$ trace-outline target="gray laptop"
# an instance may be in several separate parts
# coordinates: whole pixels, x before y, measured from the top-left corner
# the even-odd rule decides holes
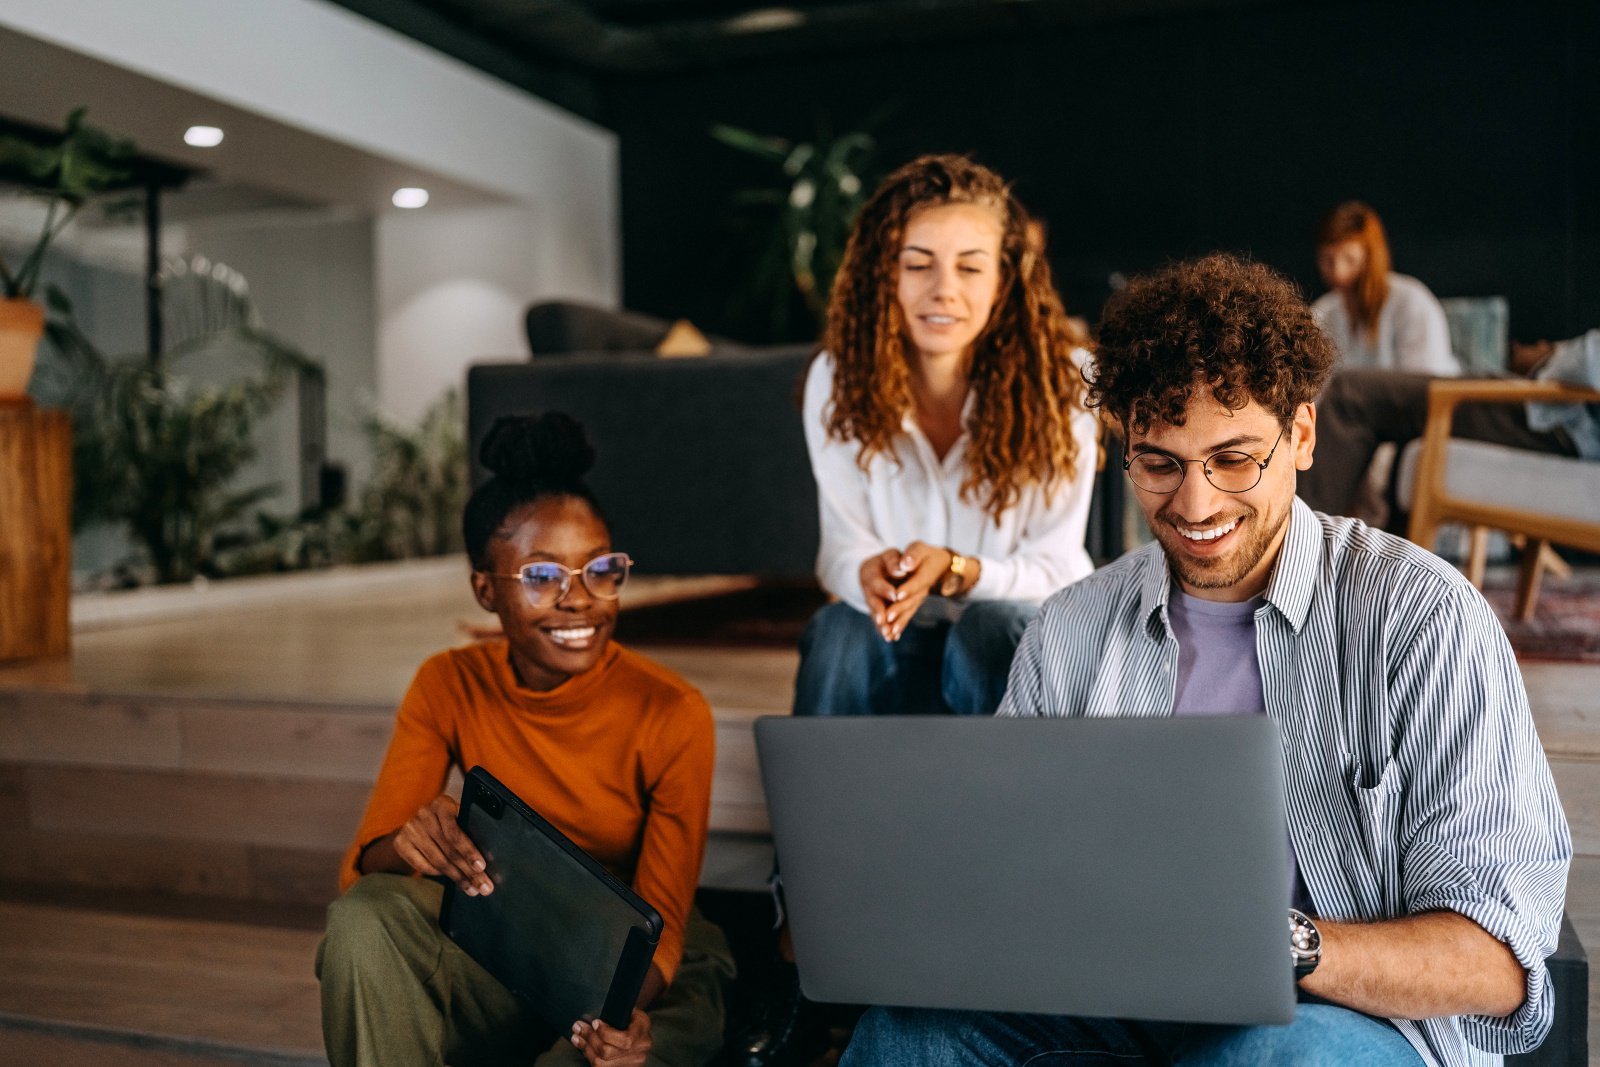
[[[755,723],[756,738],[802,989],[820,1001],[1242,1024],[1286,1023],[1293,1018],[1295,995],[1288,941],[1289,866],[1279,732],[1267,716],[1167,719],[977,719],[927,716],[880,718],[766,718]]]

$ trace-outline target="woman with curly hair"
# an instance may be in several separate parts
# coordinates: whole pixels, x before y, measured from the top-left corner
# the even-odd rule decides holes
[[[1097,424],[1083,406],[1086,335],[1065,314],[1043,253],[1042,232],[996,173],[962,156],[919,157],[891,174],[868,201],[854,227],[830,297],[823,349],[810,368],[804,391],[804,425],[819,496],[821,539],[817,571],[822,586],[840,601],[819,611],[802,637],[795,714],[871,714],[938,711],[992,715],[1004,690],[1011,656],[1026,624],[1047,595],[1093,570],[1083,543],[1096,458]]]
[[[1426,285],[1412,277],[1393,271],[1384,228],[1375,210],[1360,201],[1346,201],[1336,206],[1319,224],[1316,238],[1318,271],[1330,291],[1314,301],[1311,309],[1336,346],[1342,368],[1364,367],[1457,377],[1462,369],[1452,350],[1444,310]]]

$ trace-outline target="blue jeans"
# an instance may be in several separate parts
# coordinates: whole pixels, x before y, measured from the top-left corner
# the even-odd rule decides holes
[[[838,1067],[886,1067],[915,1064],[921,1067],[967,1067],[971,1065],[1062,1067],[1070,1065],[1150,1064],[1177,1067],[1247,1067],[1264,1064],[1304,1067],[1376,1067],[1387,1064],[1413,1067],[1424,1062],[1409,1042],[1390,1023],[1332,1004],[1316,1002],[1299,1004],[1293,1022],[1286,1026],[1225,1026],[899,1008],[873,1008],[863,1016]]]
[[[967,604],[958,621],[923,624],[920,616],[912,620],[896,643],[884,640],[868,615],[842,602],[818,610],[802,635],[793,711],[794,715],[873,715],[950,713],[966,715],[993,715],[1004,693],[1013,656],[1025,628],[1039,609],[1035,604],[1012,601],[980,601]]]

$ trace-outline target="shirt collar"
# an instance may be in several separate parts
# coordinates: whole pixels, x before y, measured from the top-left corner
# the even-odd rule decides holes
[[[1264,599],[1282,614],[1294,632],[1299,633],[1308,615],[1321,548],[1321,525],[1308,505],[1295,496],[1287,529]],[[1171,570],[1165,552],[1157,542],[1147,546],[1140,584],[1140,618],[1153,628],[1159,622],[1163,633],[1168,633],[1164,610],[1171,595]]]
[[[909,410],[902,416],[902,430],[916,442],[916,447],[926,449],[928,461],[937,469],[954,470],[962,465],[970,435],[967,429],[976,408],[975,390],[969,386],[963,403],[960,434],[941,462],[934,455],[932,446],[916,420],[914,410]]]
[[[1316,577],[1319,571],[1322,552],[1322,525],[1311,508],[1296,495],[1293,502],[1288,528],[1265,597],[1282,615],[1295,633],[1299,634],[1309,613]]]

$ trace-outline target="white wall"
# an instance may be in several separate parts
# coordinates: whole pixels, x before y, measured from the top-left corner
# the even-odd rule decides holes
[[[475,362],[525,359],[529,355],[522,317],[533,299],[570,298],[596,300],[608,270],[604,251],[590,231],[563,212],[539,208],[489,207],[438,212],[391,212],[379,218],[376,229],[377,291],[380,363],[377,382],[380,407],[403,421],[415,420],[446,388],[465,388],[465,369]]]
[[[338,7],[310,0],[3,0],[1,26],[353,149],[384,165],[372,167],[374,183],[392,180],[395,163],[481,192],[483,205],[407,212],[380,206],[389,189],[374,187],[367,202],[346,205],[376,218],[373,227],[373,378],[381,407],[401,419],[418,415],[476,359],[524,354],[520,315],[529,302],[559,296],[615,305],[620,293],[619,200],[615,135]],[[222,255],[259,288],[271,284],[243,249]],[[303,313],[288,304],[268,310],[268,323],[298,321]],[[308,257],[320,254],[316,246],[286,247],[282,255]]]
[[[360,429],[360,418],[376,400],[374,246],[372,220],[362,217],[342,217],[323,212],[275,212],[194,222],[168,229],[167,251],[184,256],[200,255],[226,264],[243,275],[266,328],[321,362],[327,373],[328,455],[350,471],[352,486],[364,480],[370,466],[365,438]],[[298,429],[292,395],[271,416],[261,435],[261,457],[240,483],[278,482],[284,489],[268,508],[288,515],[299,508]]]
[[[414,421],[446,388],[464,388],[466,366],[485,357],[514,357],[526,349],[521,326],[522,311],[540,283],[538,210],[508,207],[390,213],[379,218],[376,228],[378,347],[383,354],[377,380],[379,404],[385,412],[402,421]]]

